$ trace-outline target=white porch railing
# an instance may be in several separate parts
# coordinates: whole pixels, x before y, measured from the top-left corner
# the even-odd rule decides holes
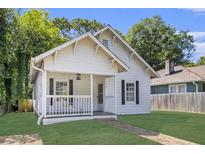
[[[57,95],[47,95],[46,98],[46,117],[50,117],[69,116],[73,116],[88,115],[92,115],[92,109],[91,96],[87,95],[71,95],[67,96]]]

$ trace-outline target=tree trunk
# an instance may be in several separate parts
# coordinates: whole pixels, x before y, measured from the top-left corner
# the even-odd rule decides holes
[[[5,111],[7,112],[11,112],[12,111],[11,104],[12,104],[11,101],[11,94],[12,96],[11,87],[12,82],[11,78],[7,78],[9,79],[5,78],[4,81],[5,90],[6,96],[5,98],[6,104],[5,108],[6,106]]]

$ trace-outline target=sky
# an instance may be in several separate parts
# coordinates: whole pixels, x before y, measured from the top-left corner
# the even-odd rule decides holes
[[[205,56],[205,9],[149,9],[138,9],[140,8],[132,9],[75,9],[67,8],[65,9],[46,9],[50,14],[50,18],[59,17],[65,17],[71,20],[75,18],[79,18],[94,19],[100,22],[106,24],[110,24],[114,28],[119,29],[122,33],[126,34],[131,26],[141,21],[142,19],[156,15],[161,16],[164,21],[177,29],[177,31],[183,30],[187,30],[190,34],[194,36],[196,48],[196,52],[191,60],[197,61],[200,56]]]

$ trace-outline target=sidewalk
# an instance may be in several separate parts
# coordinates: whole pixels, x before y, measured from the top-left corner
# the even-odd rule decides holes
[[[161,144],[168,145],[196,145],[196,143],[195,143],[181,139],[170,136],[163,134],[151,131],[138,127],[127,124],[111,119],[98,119],[98,121],[100,121],[110,125],[114,127],[119,128],[121,129],[129,132],[144,138],[157,142]]]

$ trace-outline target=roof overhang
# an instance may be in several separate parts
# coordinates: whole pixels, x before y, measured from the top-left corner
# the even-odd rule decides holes
[[[204,82],[205,80],[189,80],[187,81],[179,81],[173,82],[159,83],[150,83],[151,86],[159,86],[164,85],[175,84],[186,83],[199,82]]]
[[[119,34],[109,25],[100,30],[95,33],[94,36],[96,36],[107,30],[109,30],[123,43],[136,57],[145,65],[152,75],[150,76],[155,77],[160,77],[158,73],[142,58],[127,42],[119,36]]]
[[[91,39],[102,49],[115,61],[121,66],[122,71],[126,71],[130,68],[111,51],[107,48],[95,37],[89,32],[86,33],[76,38],[61,45],[48,51],[41,54],[33,58],[33,60],[34,64],[38,64],[40,62],[45,58],[56,53],[57,52],[58,52],[62,49],[67,47],[67,46],[71,45],[84,38],[89,37]]]

